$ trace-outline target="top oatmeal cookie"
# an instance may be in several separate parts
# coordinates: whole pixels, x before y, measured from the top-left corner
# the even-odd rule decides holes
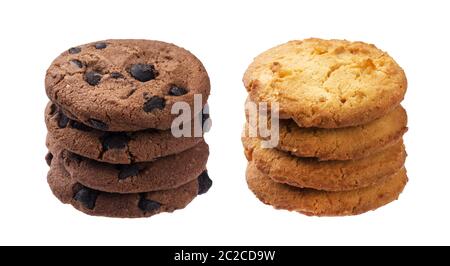
[[[334,128],[361,125],[383,116],[395,108],[402,100],[406,91],[407,83],[405,74],[401,67],[386,53],[380,50],[373,45],[360,42],[352,42],[344,40],[325,40],[313,38],[300,41],[291,41],[267,50],[255,58],[246,71],[243,78],[244,85],[249,92],[251,100],[257,102],[278,102],[280,109],[280,118],[292,118],[299,126],[304,127]]]
[[[202,106],[206,103],[210,89],[210,83],[208,75],[201,62],[192,54],[188,51],[175,45],[158,41],[144,40],[106,40],[73,47],[64,52],[52,62],[46,74],[45,84],[47,94],[52,101],[66,110],[69,117],[95,128],[106,131],[135,131],[149,128],[164,129],[169,129],[176,114],[171,114],[171,108],[174,103],[182,101],[188,103],[194,113],[194,94],[202,94]]]

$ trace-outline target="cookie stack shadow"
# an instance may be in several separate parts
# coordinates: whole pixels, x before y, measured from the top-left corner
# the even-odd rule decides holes
[[[212,184],[207,172],[206,166],[209,154],[209,148],[203,137],[203,129],[210,126],[209,115],[204,111],[210,88],[208,75],[199,60],[189,52],[174,45],[156,41],[134,40],[108,40],[79,46],[62,53],[52,64],[46,74],[46,90],[50,100],[45,111],[45,120],[48,131],[46,144],[49,150],[46,159],[50,167],[47,179],[53,194],[61,201],[89,215],[128,218],[148,217],[163,212],[171,212],[186,207],[196,196],[207,192]],[[190,120],[174,123],[176,117],[170,113],[171,106],[179,102],[185,102],[192,108]],[[191,136],[173,136],[172,129],[187,127],[192,127]],[[203,96],[199,110],[193,112],[194,94]],[[201,128],[195,132],[195,126]]]
[[[309,39],[304,41],[295,41],[270,49],[255,59],[244,76],[244,83],[249,95],[248,104],[267,102],[279,104],[278,141],[270,145],[270,137],[261,133],[262,125],[270,131],[271,127],[270,109],[267,114],[258,114],[255,119],[249,119],[250,114],[247,109],[247,121],[242,138],[245,154],[249,162],[246,173],[247,185],[259,200],[278,209],[294,211],[313,216],[336,216],[355,215],[376,209],[397,199],[408,181],[404,166],[406,153],[402,138],[407,129],[407,114],[400,104],[406,90],[406,78],[401,68],[385,53],[368,44],[334,40]],[[263,142],[270,147],[263,147]]]

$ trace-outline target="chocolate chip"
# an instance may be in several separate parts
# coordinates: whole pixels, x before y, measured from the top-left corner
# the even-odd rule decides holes
[[[198,114],[199,118],[198,120],[195,120],[195,123],[202,124],[197,126],[201,126],[201,128],[204,134],[210,130],[212,122],[211,124],[211,122],[210,115],[207,113],[203,113],[203,110],[202,112]]]
[[[213,182],[212,181],[209,177],[207,171],[205,170],[206,171],[202,172],[198,178],[198,195],[200,195],[206,193],[210,188],[211,187]]]
[[[161,207],[161,204],[158,202],[152,200],[146,199],[144,195],[141,195],[141,198],[138,204],[138,206],[141,210],[145,212],[149,212],[157,210]]]
[[[53,158],[53,154],[49,152],[48,152],[45,157],[46,162],[48,165],[49,166],[50,166]]]
[[[183,131],[184,127],[184,123],[185,125],[184,121],[180,121],[180,125],[179,123],[178,128],[180,131]]]
[[[57,116],[58,122],[58,127],[61,128],[65,128],[69,122],[70,120],[64,113],[60,111],[58,114],[58,118]]]
[[[146,112],[150,112],[154,110],[155,109],[163,109],[165,106],[165,99],[158,96],[152,96],[152,97],[146,100],[144,104],[143,109]]]
[[[49,114],[50,116],[54,115],[58,108],[57,107],[55,104],[51,104],[50,106],[50,110]]]
[[[139,166],[136,164],[132,164],[130,165],[118,165],[119,173],[118,178],[122,180],[128,178],[128,177],[137,176],[140,170]]]
[[[92,189],[86,187],[82,187],[78,192],[77,191],[73,197],[74,199],[75,200],[79,202],[85,207],[92,210],[95,206],[95,204],[97,199],[98,193],[99,192]]]
[[[99,73],[94,71],[91,71],[86,73],[85,78],[86,81],[89,85],[94,86],[98,85],[102,77],[103,76]]]
[[[153,65],[149,64],[135,64],[131,66],[130,71],[131,76],[135,78],[135,79],[139,81],[144,82],[154,79],[156,77],[157,73]]]
[[[186,94],[188,91],[184,88],[176,86],[172,86],[169,90],[169,95],[174,96],[180,96]]]
[[[101,139],[102,145],[105,150],[114,149],[122,149],[126,147],[131,139],[126,133],[120,132],[110,132],[112,133],[107,133],[102,136]]]
[[[77,121],[72,120],[71,119],[69,124],[72,128],[82,131],[89,132],[93,130],[94,129],[84,124]]]
[[[71,60],[70,62],[75,65],[79,68],[82,68],[83,67],[83,63],[79,60],[75,59]]]
[[[95,119],[89,119],[87,122],[93,127],[100,130],[106,130],[108,129],[108,125],[105,123],[99,120]]]
[[[81,48],[77,47],[73,47],[68,50],[69,54],[76,54],[80,52],[81,52]]]
[[[107,46],[108,45],[104,42],[99,42],[101,43],[96,43],[95,46],[96,49],[105,49]]]
[[[125,78],[124,77],[121,73],[117,72],[113,72],[110,74],[111,78],[117,79],[121,78]]]
[[[202,127],[204,127],[205,123],[208,122],[209,122],[210,116],[208,113],[203,113],[202,111]]]

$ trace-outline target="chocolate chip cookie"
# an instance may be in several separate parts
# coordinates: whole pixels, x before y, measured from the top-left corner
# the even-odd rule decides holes
[[[406,154],[402,141],[373,155],[358,160],[336,161],[319,161],[313,158],[304,158],[292,156],[285,152],[275,149],[261,148],[259,139],[243,137],[243,143],[246,150],[247,159],[252,162],[260,171],[277,182],[285,183],[296,187],[309,188],[328,191],[339,191],[352,190],[369,186],[379,182],[398,171],[404,165]]]
[[[116,193],[138,193],[176,188],[189,182],[196,179],[206,168],[209,153],[208,146],[205,142],[201,142],[192,148],[180,153],[160,158],[150,162],[145,162],[130,164],[111,164],[95,161],[70,152],[66,150],[62,150],[54,145],[50,145],[50,149],[52,153],[62,164],[72,179],[90,188],[102,191]]]
[[[252,101],[257,102],[275,102],[279,103],[280,118],[291,118],[301,127],[338,128],[365,124],[387,114],[399,105],[404,96],[407,86],[407,81],[404,71],[387,53],[380,50],[373,45],[360,42],[353,42],[342,40],[325,40],[312,38],[300,41],[291,41],[268,50],[256,57],[244,74],[243,81]]]
[[[82,185],[70,177],[70,175],[57,160],[53,160],[52,165],[47,177],[50,187],[54,194],[61,202],[72,205],[77,209],[90,215],[100,216],[130,218],[147,217],[163,212],[171,212],[185,207],[199,194],[205,193],[208,189],[211,182],[206,173],[203,173],[199,178],[192,181],[177,188],[173,189],[142,193],[121,194],[98,191]]]
[[[404,188],[408,180],[404,167],[385,180],[368,187],[354,190],[339,192],[327,192],[318,190],[293,187],[291,186],[276,182],[264,174],[253,164],[249,163],[246,175],[249,188],[263,203],[270,205],[277,209],[281,209],[300,212],[307,215],[322,216],[339,216],[360,214],[372,210],[374,210],[397,199]]]
[[[206,103],[210,89],[210,83],[208,75],[201,62],[192,54],[186,50],[175,45],[158,41],[142,40],[106,40],[78,46],[69,49],[56,58],[47,70],[45,84],[47,95],[54,103],[66,110],[66,116],[91,127],[104,131],[134,131],[152,128],[161,129],[170,129],[172,122],[179,114],[171,114],[171,107],[178,102],[186,102],[190,107],[194,115],[202,110],[194,110],[194,94],[202,95],[202,107]]]
[[[69,118],[61,108],[50,102],[46,107],[45,118],[49,136],[64,149],[83,156],[89,158],[99,161],[118,164],[130,164],[130,163],[151,161],[156,158],[176,154],[191,148],[203,141],[203,137],[197,137],[193,134],[189,137],[181,137],[177,138],[173,136],[171,130],[162,130],[150,129],[132,132],[109,132],[101,131]],[[205,123],[208,118],[205,114],[203,120]]]

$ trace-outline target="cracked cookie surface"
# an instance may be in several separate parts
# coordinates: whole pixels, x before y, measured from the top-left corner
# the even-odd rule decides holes
[[[406,112],[401,106],[397,106],[393,111],[382,117],[364,125],[349,127],[332,129],[312,128],[301,128],[292,120],[279,120],[279,141],[277,147],[278,149],[289,152],[294,155],[300,157],[314,157],[320,160],[343,160],[358,159],[369,156],[382,150],[398,142],[407,130],[407,117]],[[270,131],[270,119],[268,119],[268,128]],[[250,125],[247,123],[246,128]]]
[[[94,189],[107,192],[120,193],[136,193],[169,189],[176,188],[189,182],[196,179],[206,168],[209,152],[209,147],[205,142],[201,142],[192,148],[180,153],[160,158],[150,162],[145,162],[130,164],[114,164],[104,163],[83,157],[58,147],[49,137],[47,142],[51,153],[63,166],[72,179],[85,186]]]
[[[251,138],[243,137],[243,142],[247,159],[252,162],[260,171],[275,181],[298,187],[302,187],[330,191],[342,191],[355,189],[370,186],[385,179],[403,167],[406,157],[406,153],[402,142],[401,141],[396,144],[368,157],[356,160],[336,161],[320,161],[314,158],[304,158],[293,156],[286,152],[275,149],[269,149],[260,147],[260,140],[256,138]]]
[[[388,54],[380,50],[373,45],[360,42],[352,42],[340,40],[325,40],[312,38],[301,41],[292,41],[267,50],[255,58],[244,74],[243,81],[252,101],[257,102],[278,102],[280,109],[280,118],[292,118],[299,126],[304,127],[337,128],[364,124],[385,115],[396,107],[403,99],[407,86],[407,81],[403,70]]]
[[[355,215],[376,209],[397,199],[403,190],[408,180],[405,168],[401,169],[382,182],[377,183],[372,186],[355,190],[339,192],[329,192],[311,189],[298,188],[275,182],[259,170],[254,164],[250,162],[247,168],[246,177],[248,186],[258,199],[264,203],[272,206],[277,209],[282,209],[292,211],[296,211],[307,215],[316,216],[336,216]]]
[[[201,62],[192,54],[186,50],[175,45],[158,41],[142,40],[106,40],[78,46],[68,50],[55,59],[47,70],[45,82],[47,94],[51,101],[64,108],[68,117],[100,130],[107,131],[136,131],[150,128],[169,129],[177,114],[171,114],[171,107],[177,102],[186,102],[194,113],[194,94],[202,94],[202,107],[206,103],[210,89],[210,83],[208,75]]]
[[[193,147],[203,141],[203,137],[181,137],[177,138],[172,135],[171,130],[158,130],[150,129],[132,132],[106,132],[92,128],[69,118],[53,103],[49,103],[46,108],[45,113],[45,119],[50,138],[61,147],[74,153],[99,161],[111,163],[122,164],[151,161],[157,158],[179,153]]]
[[[197,180],[192,181],[175,189],[164,190],[144,193],[139,193],[123,194],[103,192],[86,187],[82,185],[70,177],[70,175],[57,160],[53,160],[47,179],[50,187],[54,195],[62,202],[71,205],[80,211],[90,215],[99,216],[130,218],[148,217],[163,212],[171,212],[185,207],[197,196],[199,189],[199,184]]]

